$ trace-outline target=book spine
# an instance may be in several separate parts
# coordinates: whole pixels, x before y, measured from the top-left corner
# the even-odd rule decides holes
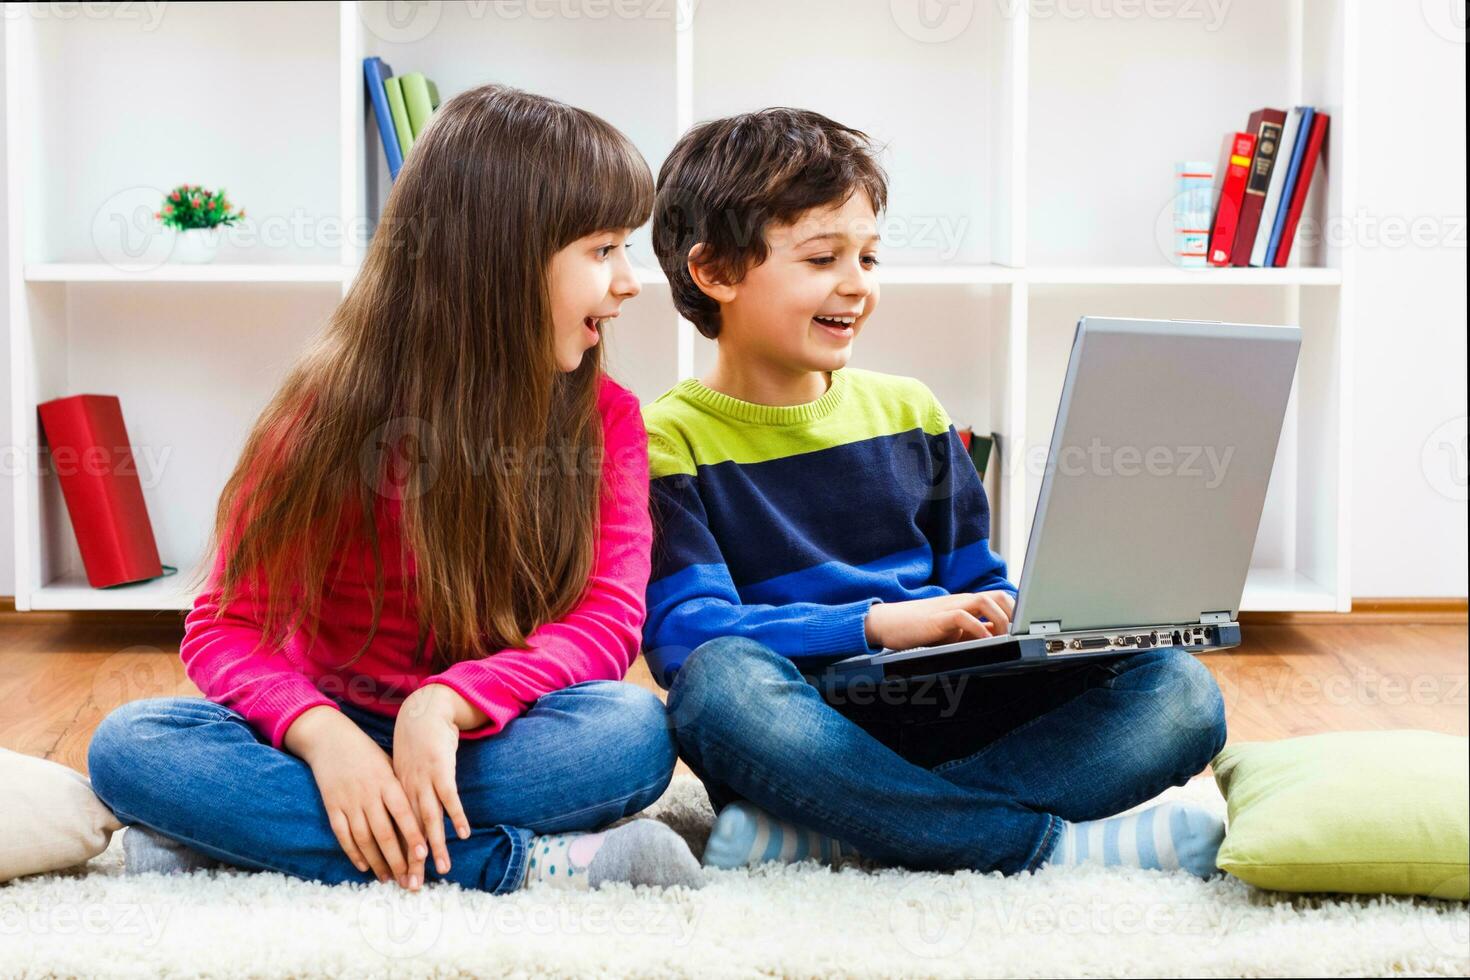
[[[1273,163],[1270,180],[1252,249],[1249,264],[1254,267],[1265,266],[1272,231],[1281,202],[1291,154],[1294,152],[1297,135],[1302,119],[1302,107],[1293,107],[1285,122],[1276,155],[1277,162]]]
[[[1326,113],[1316,112],[1313,119],[1308,143],[1303,156],[1281,240],[1276,256],[1276,266],[1283,266],[1287,264],[1298,226],[1312,181],[1317,161],[1327,134],[1330,118]]]
[[[1235,266],[1248,266],[1266,195],[1269,188],[1271,173],[1285,121],[1285,114],[1282,110],[1264,109],[1252,114],[1248,127],[1256,136],[1255,149],[1241,206],[1235,240],[1232,250],[1231,264]]]
[[[381,140],[391,177],[396,180],[403,161],[385,92],[384,79],[392,76],[391,68],[378,57],[364,58],[365,81],[378,125]]]
[[[414,140],[402,92],[401,79],[395,76],[384,80],[385,91],[401,156],[406,160]]]
[[[429,82],[422,73],[415,72],[402,75],[402,89],[408,117],[414,139],[426,129],[432,119],[434,108],[434,95]]]
[[[1212,225],[1208,261],[1213,266],[1227,266],[1231,264],[1231,257],[1241,204],[1248,175],[1255,141],[1254,133],[1238,131],[1233,137]]]
[[[1304,107],[1291,149],[1291,154],[1279,204],[1276,210],[1266,253],[1264,265],[1268,267],[1277,265],[1276,258],[1295,189],[1300,176],[1300,167],[1308,141],[1315,112],[1312,107]]]
[[[1176,164],[1174,208],[1174,261],[1182,267],[1202,267],[1206,265],[1210,231],[1211,201],[1214,182],[1213,164],[1208,161],[1184,161]]]

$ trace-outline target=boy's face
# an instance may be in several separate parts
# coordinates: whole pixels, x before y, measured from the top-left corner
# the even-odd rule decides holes
[[[844,367],[850,359],[853,341],[878,303],[879,291],[876,274],[878,237],[876,216],[867,195],[859,190],[840,204],[807,210],[790,224],[770,224],[764,234],[770,252],[764,262],[749,269],[740,283],[725,287],[721,298],[720,347],[791,372],[826,372]]]

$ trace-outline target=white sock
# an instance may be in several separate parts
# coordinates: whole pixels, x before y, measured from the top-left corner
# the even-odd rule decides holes
[[[583,890],[597,888],[607,880],[666,887],[680,885],[699,889],[705,883],[702,870],[683,839],[667,825],[645,817],[607,831],[536,836],[531,839],[523,887],[539,882],[554,887]]]
[[[1219,873],[1215,860],[1225,832],[1224,821],[1208,809],[1191,803],[1167,802],[1136,813],[1099,820],[1075,823],[1065,822],[1064,832],[1047,864],[1074,865],[1085,863],[1164,870],[1182,869],[1204,879]]]
[[[703,856],[704,866],[729,869],[771,861],[790,863],[811,859],[831,866],[859,854],[852,845],[771,816],[748,801],[738,800],[726,805],[717,818]]]

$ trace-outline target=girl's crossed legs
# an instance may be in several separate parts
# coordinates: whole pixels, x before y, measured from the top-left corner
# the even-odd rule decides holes
[[[238,866],[328,883],[376,881],[373,871],[359,872],[343,851],[331,827],[311,769],[303,760],[264,741],[240,714],[202,698],[154,698],[124,704],[106,716],[88,748],[92,788],[124,823],[145,825],[208,856]],[[586,681],[540,697],[528,711],[491,737],[461,740],[456,761],[456,784],[472,833],[461,840],[446,817],[444,833],[452,868],[439,876],[431,859],[424,866],[426,882],[438,879],[497,894],[518,889],[525,877],[531,839],[534,835],[595,830],[653,804],[671,781],[676,752],[663,707],[652,693],[625,682]],[[391,756],[394,720],[339,701],[342,710]]]

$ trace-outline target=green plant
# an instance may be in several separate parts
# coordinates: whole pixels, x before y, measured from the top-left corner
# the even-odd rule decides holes
[[[245,210],[232,211],[233,205],[229,202],[223,189],[213,192],[199,185],[181,184],[167,195],[160,211],[155,213],[155,217],[166,227],[178,230],[201,229],[233,225],[245,217]]]

